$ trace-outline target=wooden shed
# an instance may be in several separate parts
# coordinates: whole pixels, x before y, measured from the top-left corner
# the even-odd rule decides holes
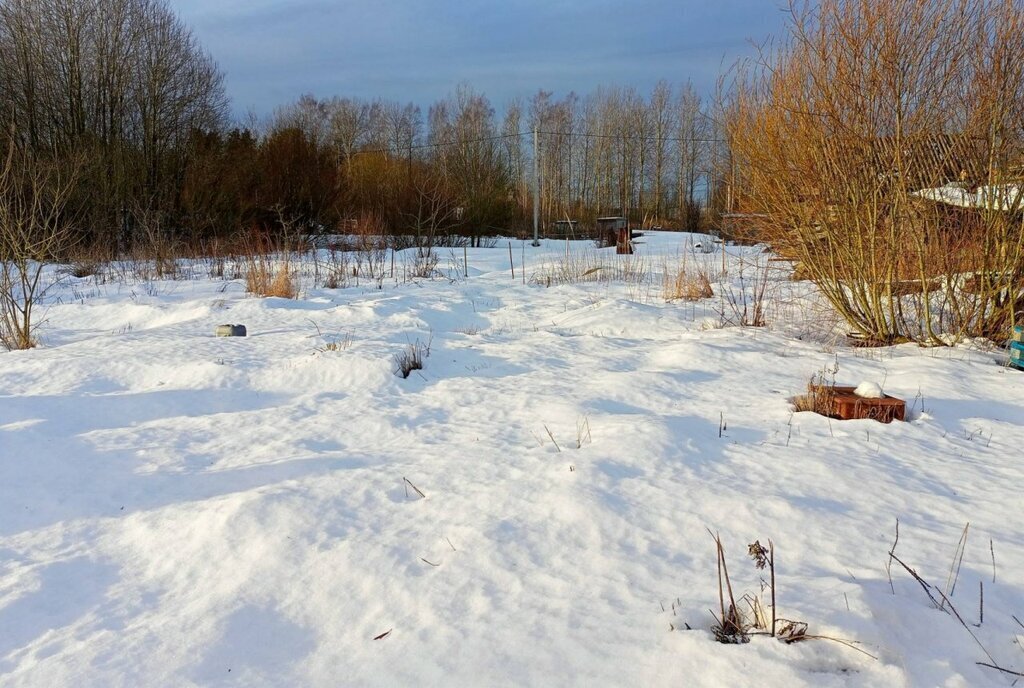
[[[619,216],[600,217],[596,221],[597,233],[602,246],[615,246],[618,254],[633,254],[631,236],[626,218]]]

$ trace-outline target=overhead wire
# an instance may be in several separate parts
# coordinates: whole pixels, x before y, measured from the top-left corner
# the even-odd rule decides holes
[[[381,154],[386,155],[409,154],[415,151],[451,147],[502,140],[532,135],[535,132],[531,130],[480,137],[472,139],[433,142],[383,148],[364,149],[353,151],[351,155]],[[601,134],[589,132],[563,131],[548,131],[538,130],[538,134],[546,136],[594,138],[601,139],[612,139],[625,142],[652,141],[697,143],[725,143],[724,139],[716,138],[661,136],[628,136],[616,134]]]

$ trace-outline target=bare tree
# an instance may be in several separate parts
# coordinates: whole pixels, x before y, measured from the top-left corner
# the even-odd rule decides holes
[[[433,277],[439,259],[435,249],[435,244],[439,236],[448,232],[454,227],[457,221],[457,213],[441,180],[428,176],[417,178],[415,183],[416,199],[415,209],[408,216],[408,222],[413,232],[416,249],[413,271],[415,277],[428,278]]]
[[[77,168],[63,161],[59,164],[39,161],[20,149],[11,140],[0,173],[0,344],[9,349],[26,349],[36,345],[35,331],[38,326],[37,307],[54,282],[53,273],[47,271],[46,263],[66,253],[74,239],[73,229],[65,210],[76,181]]]
[[[515,198],[518,206],[524,210],[530,209],[532,200],[527,173],[526,155],[523,148],[523,110],[520,99],[515,99],[506,106],[501,130],[502,138],[502,145],[505,155],[505,164],[510,178],[515,187]]]
[[[655,87],[651,96],[649,108],[650,112],[649,117],[652,127],[653,139],[652,143],[653,163],[651,172],[654,202],[652,210],[655,218],[660,221],[664,215],[666,164],[672,125],[671,110],[672,90],[666,81],[662,80]]]
[[[338,153],[339,164],[343,161],[347,172],[351,173],[351,164],[352,158],[359,146],[364,144],[368,136],[370,121],[370,105],[356,99],[342,98],[334,98],[327,105],[329,125],[329,139]]]
[[[68,204],[82,208],[89,215],[87,225],[100,236],[111,239],[132,226],[125,210],[132,206],[158,204],[163,212],[173,211],[187,156],[187,143],[194,129],[217,129],[223,122],[227,105],[220,70],[164,0],[6,0],[0,3],[0,116],[5,127],[13,122],[17,139],[26,143],[33,153],[88,160],[79,177],[79,187]]]
[[[431,123],[430,140],[435,145],[434,158],[443,179],[463,210],[459,219],[464,231],[477,243],[483,230],[506,225],[513,212],[513,184],[507,161],[508,150],[503,146],[498,130],[493,107],[485,96],[463,85],[451,97],[431,107],[430,118]]]
[[[701,209],[697,194],[698,187],[704,171],[710,164],[708,153],[709,146],[708,141],[711,133],[708,121],[701,108],[701,98],[688,82],[680,92],[676,102],[677,174],[677,202],[682,228],[688,231],[700,231]]]

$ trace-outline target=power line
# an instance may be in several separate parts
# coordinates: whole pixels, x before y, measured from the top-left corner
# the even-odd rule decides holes
[[[657,136],[625,136],[617,134],[599,134],[587,132],[572,132],[540,131],[539,133],[552,136],[560,136],[594,138],[613,139],[623,141],[665,141],[699,143],[724,143],[726,139],[712,138]]]
[[[382,154],[387,155],[409,154],[414,151],[443,148],[502,140],[532,135],[533,131],[523,131],[462,140],[437,142],[387,148],[365,149],[354,151],[350,155]],[[538,131],[539,134],[547,136],[592,138],[601,139],[610,139],[625,142],[652,141],[696,143],[725,143],[726,139],[716,138],[657,136],[628,136],[616,134],[601,134],[588,132],[564,131]]]
[[[457,146],[505,139],[521,137],[531,132],[520,132],[516,133],[502,134],[472,139],[454,141],[446,141],[412,145],[390,148],[365,149],[353,151],[352,155],[369,154],[405,154],[411,151]]]

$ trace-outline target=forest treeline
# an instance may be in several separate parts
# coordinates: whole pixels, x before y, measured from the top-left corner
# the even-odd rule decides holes
[[[710,184],[709,171],[716,153],[714,129],[694,88],[660,83],[647,95],[630,88],[602,88],[586,96],[571,94],[558,98],[548,91],[506,104],[500,114],[484,94],[465,86],[429,106],[375,99],[306,96],[280,107],[264,121],[233,122],[221,69],[165,0],[3,0],[0,4],[0,108],[5,150],[10,158],[60,166],[75,173],[65,210],[83,243],[124,251],[143,242],[172,239],[195,245],[249,231],[333,232],[362,225],[396,233],[443,230],[471,234],[521,231],[533,225],[534,129],[539,143],[541,222],[572,219],[586,224],[603,214],[628,215],[633,222],[697,228]]]
[[[1024,320],[1024,27],[1024,8],[1018,0],[811,0],[790,3],[784,34],[724,72],[711,109],[689,83],[659,82],[649,93],[622,86],[557,97],[546,91],[498,106],[467,84],[430,105],[380,99],[304,96],[260,120],[233,121],[221,69],[165,0],[0,0],[0,336],[19,348],[31,345],[31,310],[44,262],[81,250],[103,259],[131,253],[160,266],[189,251],[221,252],[237,239],[250,255],[282,247],[280,241],[314,233],[391,234],[390,247],[411,236],[427,262],[438,235],[526,234],[537,210],[543,228],[585,228],[601,215],[627,216],[633,225],[718,230],[723,238],[762,241],[793,266],[795,276],[810,279],[860,340],[871,344],[914,341],[945,345],[972,336],[998,341]]]

